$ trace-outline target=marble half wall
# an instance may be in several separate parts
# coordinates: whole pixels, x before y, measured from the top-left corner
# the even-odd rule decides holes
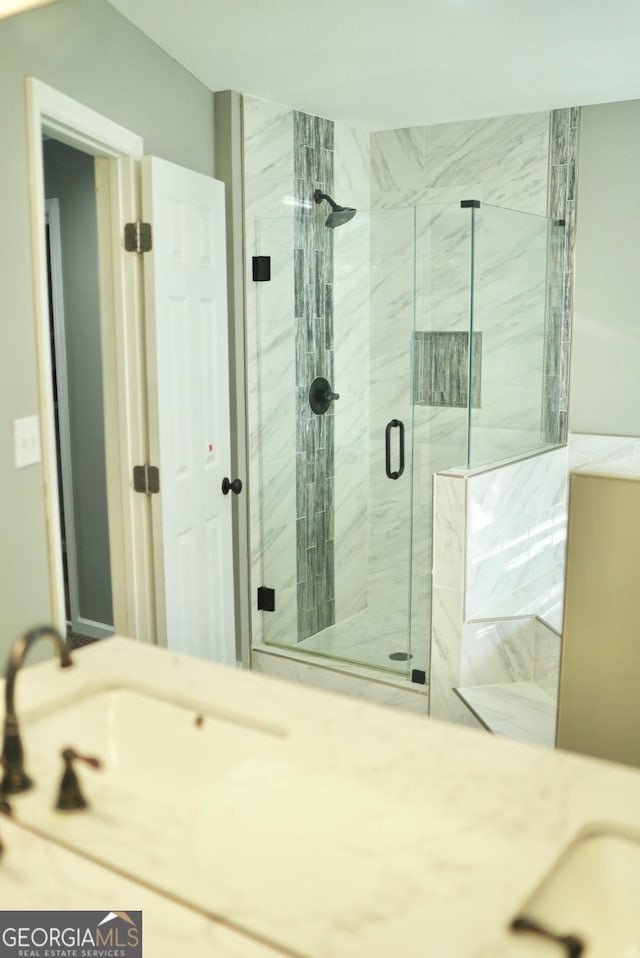
[[[464,720],[464,707],[452,690],[464,683],[485,681],[489,672],[498,679],[512,681],[533,674],[537,640],[541,663],[554,654],[553,641],[548,649],[532,624],[537,615],[560,632],[567,512],[567,447],[563,447],[480,473],[459,471],[437,474],[434,478],[434,545],[430,715],[456,721]],[[496,619],[512,620],[500,625]]]
[[[466,620],[524,615],[543,615],[553,608],[561,609],[567,524],[567,447],[561,447],[499,468],[468,476],[466,507],[465,610]]]

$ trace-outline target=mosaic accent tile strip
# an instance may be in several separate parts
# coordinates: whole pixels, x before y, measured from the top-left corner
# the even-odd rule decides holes
[[[413,382],[412,399],[414,405],[466,408],[468,395],[469,349],[469,333],[464,331],[415,331],[413,343]],[[482,332],[474,332],[472,355],[472,407],[480,408],[481,396]]]
[[[551,124],[549,178],[549,201],[548,214],[551,221],[548,253],[546,322],[545,339],[545,373],[543,395],[543,437],[546,442],[563,443],[567,441],[569,387],[569,375],[574,275],[575,203],[580,107],[552,111]]]
[[[334,144],[334,125],[331,121],[294,110],[294,167],[296,206],[294,237],[294,268],[296,348],[296,406],[297,440],[296,453],[298,642],[335,623],[333,512],[334,492],[334,424],[332,407],[323,415],[313,414],[308,401],[309,386],[316,377],[322,376],[334,384],[333,310],[333,231],[324,225],[328,211],[327,203],[316,206],[312,199],[315,188],[333,194]]]

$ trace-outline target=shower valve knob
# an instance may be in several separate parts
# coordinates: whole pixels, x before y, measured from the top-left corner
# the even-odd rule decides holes
[[[321,415],[327,412],[331,402],[340,398],[339,394],[332,391],[331,385],[325,377],[317,377],[312,383],[309,390],[308,399],[311,410],[317,415]]]

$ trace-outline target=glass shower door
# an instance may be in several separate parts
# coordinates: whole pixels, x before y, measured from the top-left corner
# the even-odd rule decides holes
[[[333,231],[324,227],[324,218],[308,212],[305,223],[290,217],[259,221],[257,255],[270,258],[270,281],[256,281],[254,288],[258,332],[256,356],[249,359],[256,372],[255,397],[259,428],[252,440],[251,456],[256,458],[251,501],[254,529],[259,528],[259,545],[252,558],[254,584],[275,590],[275,611],[261,611],[261,641],[408,676],[411,666],[410,633],[412,450],[411,348],[414,308],[414,212],[409,209],[358,213],[354,219]]]

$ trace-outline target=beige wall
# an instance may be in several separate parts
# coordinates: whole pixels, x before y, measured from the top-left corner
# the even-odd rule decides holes
[[[56,4],[0,22],[0,128],[3,137],[0,158],[0,288],[2,292],[0,319],[0,608],[3,612],[0,633],[0,670],[9,644],[21,630],[50,616],[42,472],[39,465],[16,471],[13,464],[13,419],[38,412],[38,400],[30,234],[24,77],[30,74],[144,137],[145,151],[209,175],[214,174],[214,111],[212,94],[103,0],[65,0]]]
[[[638,188],[640,161],[640,100],[583,107],[580,134],[577,209],[574,319],[570,397],[570,429],[575,432],[639,436],[640,432],[640,390],[637,385],[640,366],[640,335],[638,281],[638,266],[640,254],[640,192]]]

